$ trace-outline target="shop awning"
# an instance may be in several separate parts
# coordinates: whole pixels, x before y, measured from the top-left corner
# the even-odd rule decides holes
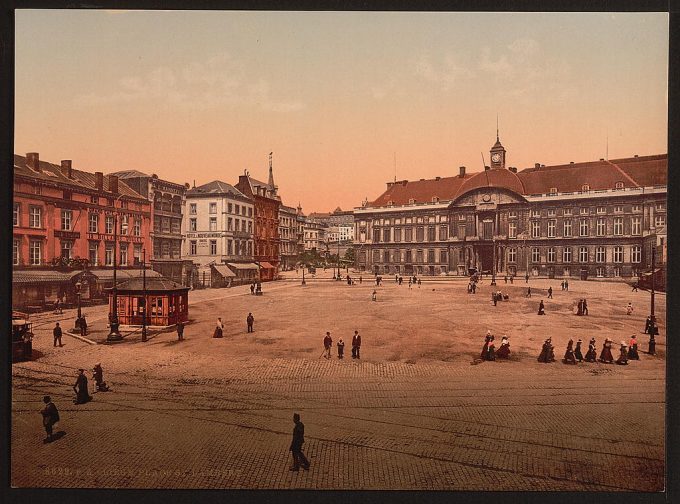
[[[140,269],[124,270],[126,269],[120,269],[116,271],[117,281],[127,280],[133,278],[143,278],[143,271]],[[113,269],[93,269],[89,271],[100,280],[103,281],[113,281]],[[161,274],[151,269],[146,269],[146,278],[157,277],[161,277]]]
[[[275,269],[275,267],[269,263],[264,261],[260,263],[260,266],[264,269]]]
[[[257,264],[251,263],[227,263],[227,264],[231,269],[240,270],[257,270],[258,268]]]
[[[230,277],[234,277],[236,276],[227,265],[221,264],[219,265],[211,265],[211,267],[215,269],[222,277],[226,278]]]
[[[13,284],[51,283],[56,283],[69,282],[74,277],[83,272],[81,271],[63,272],[51,270],[20,270],[13,272],[12,279]]]

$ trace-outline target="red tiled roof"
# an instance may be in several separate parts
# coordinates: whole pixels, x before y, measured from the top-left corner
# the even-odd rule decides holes
[[[75,169],[72,169],[72,178],[69,178],[61,172],[61,166],[50,163],[40,160],[39,163],[42,172],[35,172],[26,165],[26,157],[14,154],[14,174],[20,175],[52,183],[71,186],[75,188],[84,188],[96,191],[95,178],[95,174]],[[119,179],[118,185],[118,189],[121,194],[134,199],[148,201]],[[103,176],[103,185],[104,191],[109,191],[109,176]]]
[[[625,188],[658,185],[667,184],[668,154],[577,163],[524,169],[516,174],[507,169],[493,169],[466,175],[462,178],[457,176],[415,181],[400,181],[390,184],[386,191],[373,201],[369,206],[386,206],[390,201],[395,205],[408,204],[412,198],[417,203],[429,203],[435,196],[442,200],[453,200],[472,190],[485,187],[504,188],[519,194],[549,194],[551,188],[556,188],[559,193],[581,191],[583,185],[588,185],[590,190],[616,189],[616,182],[622,182]]]

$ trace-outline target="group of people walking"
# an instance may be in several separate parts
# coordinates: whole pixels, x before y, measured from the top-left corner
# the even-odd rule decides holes
[[[591,338],[586,355],[583,356],[581,348],[582,340],[578,339],[574,348],[573,338],[568,341],[567,346],[562,362],[566,364],[570,364],[574,365],[578,362],[599,362],[608,364],[615,363],[619,365],[627,365],[629,360],[639,360],[638,344],[635,335],[632,335],[628,343],[621,341],[619,351],[619,355],[615,362],[612,352],[612,339],[606,338],[603,344],[599,357],[597,355],[595,338]],[[541,352],[538,358],[538,362],[549,363],[555,361],[554,348],[550,337],[544,341]]]
[[[509,358],[510,352],[510,347],[508,335],[503,335],[500,346],[497,351],[495,348],[495,337],[489,329],[486,334],[483,348],[481,354],[481,360],[486,361],[494,361],[497,359],[505,359]]]
[[[361,337],[357,330],[355,329],[351,344],[352,346],[352,359],[360,359]],[[333,342],[330,331],[327,331],[323,341],[324,350],[322,356],[327,359],[331,359],[331,350]],[[336,344],[337,348],[337,355],[338,359],[344,359],[344,348],[345,344],[342,338],[339,338]]]

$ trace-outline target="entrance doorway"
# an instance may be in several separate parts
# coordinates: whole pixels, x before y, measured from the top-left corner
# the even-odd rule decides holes
[[[476,247],[476,251],[478,255],[480,264],[479,263],[478,267],[482,272],[487,272],[491,273],[493,266],[493,244],[481,244]]]

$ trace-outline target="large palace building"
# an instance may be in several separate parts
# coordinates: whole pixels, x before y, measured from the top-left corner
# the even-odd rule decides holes
[[[467,275],[473,269],[502,275],[593,278],[632,278],[651,265],[651,250],[656,245],[658,265],[665,260],[667,171],[667,154],[548,166],[539,164],[520,171],[513,167],[506,167],[506,151],[498,138],[490,151],[491,165],[481,172],[469,173],[461,166],[458,175],[418,181],[397,181],[387,183],[387,190],[372,202],[354,210],[357,267],[362,270],[380,274]]]

